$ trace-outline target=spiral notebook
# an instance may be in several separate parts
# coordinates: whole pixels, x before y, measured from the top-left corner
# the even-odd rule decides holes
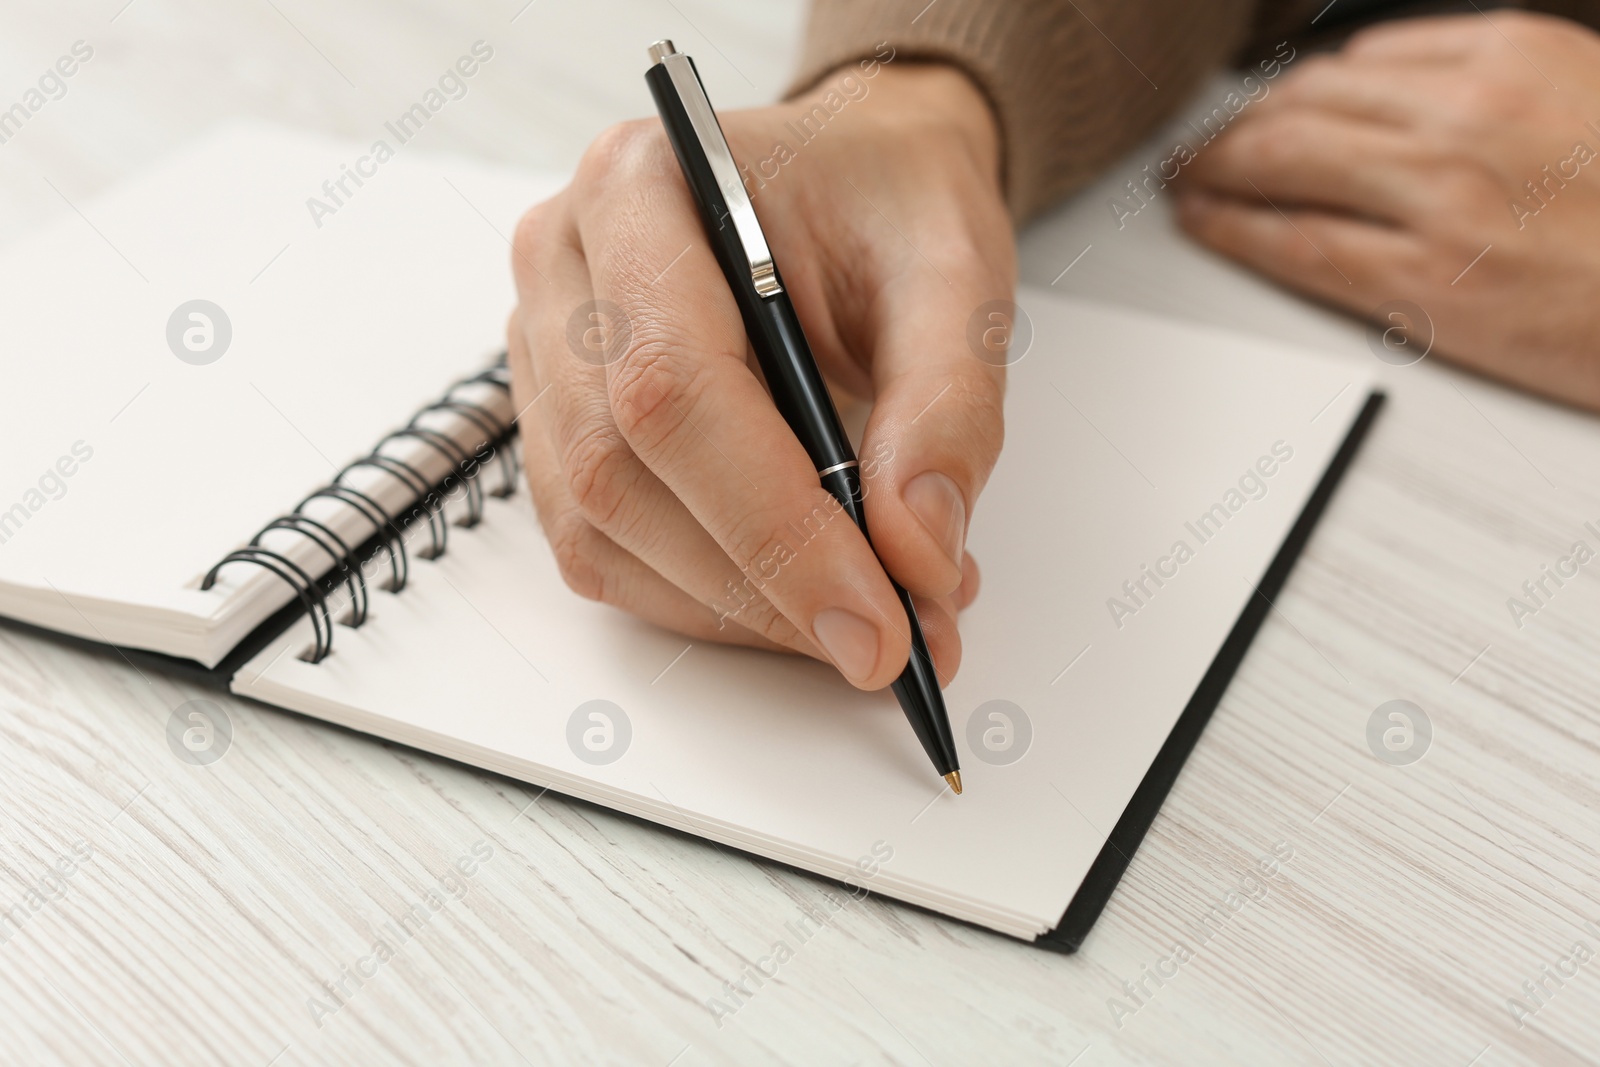
[[[119,649],[132,660],[204,678],[237,694],[501,773],[1054,949],[1076,949],[1114,888],[1379,405],[1362,369],[1228,333],[1024,291],[1034,337],[1010,372],[1007,447],[973,519],[969,545],[984,569],[982,595],[962,616],[965,663],[946,693],[968,789],[959,799],[941,788],[890,693],[858,693],[825,664],[690,641],[570,593],[559,574],[517,471],[512,402],[496,357],[512,296],[507,265],[516,217],[561,181],[401,148],[379,164],[366,146],[255,127],[231,127],[0,253],[7,388],[0,395],[0,614],[19,623]]]

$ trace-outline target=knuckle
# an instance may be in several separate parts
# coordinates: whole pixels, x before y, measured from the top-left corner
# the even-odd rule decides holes
[[[1428,201],[1428,208],[1442,217],[1457,216],[1465,209],[1504,208],[1502,204],[1504,183],[1492,166],[1486,165],[1464,153],[1445,156],[1434,168],[1436,193]]]
[[[913,238],[930,261],[935,262],[953,285],[972,291],[984,291],[996,288],[1009,292],[1014,274],[1014,252],[1006,242],[995,240],[996,230],[969,225],[929,228]]]
[[[794,647],[806,640],[799,627],[776,607],[764,592],[772,583],[747,570],[737,581],[730,579],[718,601],[711,606],[722,622],[735,622],[743,628],[777,644]]]
[[[669,143],[659,121],[639,119],[613,125],[597,136],[584,153],[575,172],[575,187],[582,189],[603,189],[615,183],[630,183],[662,172],[667,165],[675,165]]]
[[[625,442],[608,427],[600,427],[574,437],[563,446],[563,460],[569,491],[579,510],[589,522],[603,531],[612,527],[632,485],[633,457]]]
[[[532,257],[538,249],[545,247],[553,231],[557,208],[555,200],[548,200],[535,205],[523,214],[516,225],[513,240],[513,249],[519,259]]]
[[[559,516],[548,525],[547,532],[558,569],[564,581],[573,592],[586,599],[597,601],[606,601],[608,588],[601,562],[601,536],[580,513],[575,511]]]
[[[1498,73],[1471,80],[1454,88],[1447,103],[1447,113],[1451,120],[1447,128],[1458,136],[1462,133],[1474,136],[1483,131],[1502,128],[1505,123],[1523,123],[1541,101],[1525,81]]]
[[[1311,135],[1304,123],[1292,121],[1264,121],[1256,123],[1244,123],[1235,133],[1235,149],[1248,156],[1250,162],[1271,173],[1279,173],[1296,167],[1306,158],[1308,146],[1306,142]]]
[[[783,538],[774,534],[775,525],[763,511],[756,509],[740,509],[729,516],[724,528],[716,534],[718,542],[740,571],[763,585],[774,585],[781,576],[781,559],[774,568],[765,562],[777,558]]]
[[[809,640],[797,624],[783,613],[772,598],[772,593],[785,579],[780,566],[772,566],[772,557],[765,557],[769,566],[764,568],[757,562],[744,569],[738,582],[729,582],[725,598],[736,605],[736,610],[728,614],[745,628],[775,643],[791,647],[801,646]]]
[[[1493,122],[1503,117],[1511,103],[1511,97],[1517,95],[1513,86],[1476,81],[1460,88],[1456,101],[1455,117],[1458,125],[1475,127],[1487,120]]]
[[[693,373],[681,347],[661,338],[634,334],[617,363],[618,369],[608,384],[613,415],[624,438],[638,448],[652,450],[676,430],[691,406]]]
[[[731,515],[716,539],[740,570],[757,581],[778,590],[816,589],[816,574],[802,574],[793,567],[806,545],[826,533],[829,526],[838,521],[851,522],[835,499],[819,488],[804,497],[798,508],[790,506],[781,513],[768,508],[754,507],[739,510]]]
[[[750,618],[741,618],[741,624],[758,635],[777,644],[792,647],[805,638],[797,625],[773,606],[770,601],[763,600],[754,606],[755,610]]]

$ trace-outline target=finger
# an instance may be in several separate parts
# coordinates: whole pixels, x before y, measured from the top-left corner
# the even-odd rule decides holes
[[[552,281],[549,298],[534,301],[527,326],[537,377],[547,385],[551,396],[541,402],[556,469],[562,472],[569,498],[594,528],[701,604],[722,624],[741,626],[794,650],[821,658],[816,646],[763,593],[772,576],[765,567],[758,573],[743,573],[684,505],[638,457],[617,426],[609,403],[606,364],[624,353],[631,325],[608,308],[598,309],[590,295],[589,266],[571,216],[558,216],[540,243],[535,262]]]
[[[951,595],[961,583],[965,541],[970,518],[1004,442],[1003,416],[1005,345],[1016,325],[1009,263],[986,263],[975,253],[960,264],[941,267],[944,277],[926,268],[901,272],[883,288],[868,315],[868,340],[876,398],[863,438],[862,471],[868,489],[865,508],[877,551],[892,575],[913,593],[929,596]],[[977,338],[997,338],[987,347],[970,345],[975,320]]]
[[[658,126],[634,131],[632,144],[602,146],[611,159],[612,182],[583,182],[587,203],[577,212],[583,247],[588,251],[595,295],[620,305],[629,318],[631,337],[626,353],[608,369],[611,408],[624,439],[744,572],[780,561],[763,592],[857,687],[879,689],[897,678],[910,655],[904,613],[885,573],[859,530],[819,483],[816,470],[745,361],[748,344],[736,305],[708,246],[680,172]]]
[[[1316,211],[1281,211],[1248,203],[1196,193],[1180,199],[1178,216],[1181,225],[1191,234],[1224,255],[1290,286],[1362,314],[1394,295],[1394,287],[1417,272],[1424,259],[1420,240],[1407,233],[1353,218]]]
[[[1285,207],[1312,206],[1338,209],[1363,216],[1399,223],[1428,209],[1436,192],[1424,178],[1413,141],[1392,128],[1312,109],[1242,120],[1192,163],[1186,177],[1210,192]]]
[[[962,643],[958,631],[956,606],[951,597],[924,598],[913,596],[913,604],[941,687],[948,686],[958,672],[962,659]]]
[[[527,479],[541,523],[564,580],[577,594],[609,604],[653,623],[691,637],[771,650],[784,650],[781,646],[735,623],[721,622],[702,604],[616,544],[589,523],[570,496],[547,437],[535,426],[527,426],[521,435]],[[512,330],[508,337],[508,360],[519,407],[529,403],[524,397],[535,391],[526,344],[521,330]]]
[[[1316,56],[1304,60],[1301,65],[1287,74],[1274,90],[1257,104],[1253,116],[1258,119],[1288,111],[1298,114],[1308,110],[1317,110],[1401,128],[1411,128],[1424,118],[1424,93],[1433,91],[1435,81],[1426,74],[1397,67],[1379,67],[1351,63],[1338,56]]]
[[[962,611],[974,602],[978,594],[981,582],[979,568],[971,552],[964,553],[961,583],[952,596],[954,608]]]
[[[1445,64],[1459,61],[1482,49],[1486,33],[1493,34],[1493,27],[1480,15],[1459,15],[1424,18],[1397,19],[1363,29],[1351,36],[1338,54],[1357,63],[1420,63]]]
[[[548,200],[535,205],[520,219],[512,242],[511,263],[519,301],[524,302],[534,299],[549,289],[552,281],[537,261],[542,256],[547,234],[556,220],[569,214],[570,186]]]

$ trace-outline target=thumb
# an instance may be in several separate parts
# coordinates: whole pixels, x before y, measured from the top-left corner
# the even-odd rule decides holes
[[[873,351],[872,369],[876,398],[863,440],[861,463],[866,493],[865,508],[875,549],[891,574],[908,590],[926,597],[950,596],[961,584],[966,534],[975,505],[999,455],[1004,437],[1003,404],[1007,347],[1016,313],[1009,279],[993,278],[965,284],[938,279],[884,290]]]

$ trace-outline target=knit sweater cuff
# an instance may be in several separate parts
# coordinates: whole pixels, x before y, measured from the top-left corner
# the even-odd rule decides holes
[[[802,94],[839,66],[889,52],[893,61],[942,61],[963,69],[990,100],[999,123],[1008,203],[1019,222],[1080,186],[1146,135],[1156,123],[1180,106],[1204,76],[1231,55],[1248,33],[1251,0],[933,0],[813,0],[799,70],[788,95]]]

